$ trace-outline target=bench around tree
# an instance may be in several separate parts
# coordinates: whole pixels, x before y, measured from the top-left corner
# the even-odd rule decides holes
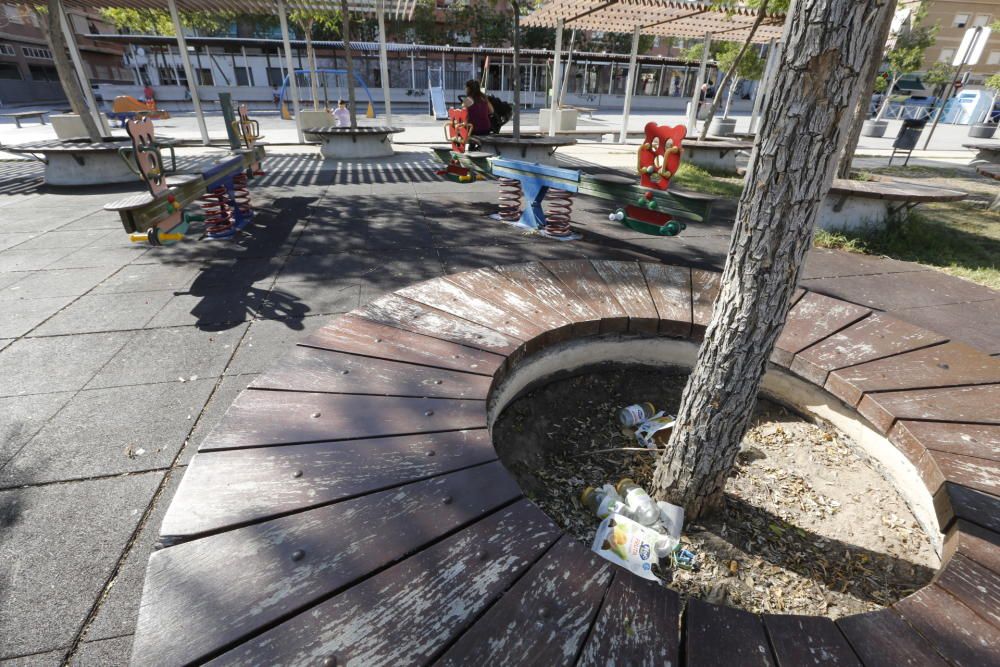
[[[384,126],[360,126],[355,128],[345,127],[317,127],[303,128],[303,132],[314,137],[320,141],[320,152],[323,157],[329,159],[359,159],[392,156],[394,152],[392,144],[392,134],[404,132],[403,128]]]

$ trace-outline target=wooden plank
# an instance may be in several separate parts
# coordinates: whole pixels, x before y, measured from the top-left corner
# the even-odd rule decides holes
[[[133,664],[188,664],[253,634],[258,629],[299,610],[363,577],[388,565],[457,528],[491,512],[521,495],[518,487],[498,462],[465,470],[208,537],[156,551],[150,558],[134,644]]]
[[[393,293],[374,300],[352,314],[382,324],[501,355],[511,355],[522,345],[522,341],[496,331],[433,308],[399,297]]]
[[[486,426],[485,404],[481,401],[325,394],[298,392],[261,391],[251,389],[240,394],[220,423],[207,437],[201,446],[200,451],[271,445],[340,440],[482,428]]]
[[[706,328],[711,320],[715,300],[721,290],[721,274],[717,272],[698,269],[692,269],[691,273],[692,285],[692,337],[699,340],[703,337]]]
[[[858,411],[882,432],[887,434],[895,420],[905,419],[947,421],[987,424],[1000,424],[1000,385],[989,385],[913,390],[867,394],[858,405]]]
[[[905,452],[912,451],[934,450],[960,456],[968,456],[996,461],[1000,461],[1000,425],[982,425],[948,422],[925,422],[904,420],[896,422],[889,435],[890,440]]]
[[[832,620],[823,617],[792,615],[768,615],[763,616],[764,625],[770,638],[775,657],[779,667],[798,667],[804,665],[837,666],[854,666],[861,667],[861,663],[840,631]]]
[[[996,627],[1000,629],[1000,574],[983,567],[961,555],[955,555],[936,576],[935,583]]]
[[[970,457],[959,456],[947,453],[930,450],[925,455],[934,466],[941,476],[939,484],[947,481],[1000,497],[1000,462]],[[931,488],[932,494],[937,488]]]
[[[574,322],[573,331],[575,336],[597,335],[600,329],[600,315],[596,312],[582,299],[540,263],[528,263],[494,267],[497,272],[519,288],[531,294],[541,301],[564,313],[568,319]]]
[[[546,336],[551,344],[570,337],[572,323],[569,318],[528,292],[523,291],[520,287],[492,269],[481,268],[447,276],[444,279],[467,291],[492,303],[503,311],[516,313],[520,317],[535,323],[547,332]]]
[[[542,261],[543,265],[592,310],[601,318],[600,332],[625,332],[628,328],[628,315],[589,260],[567,260],[563,261]]]
[[[836,623],[866,667],[946,667],[947,663],[941,658],[927,642],[896,614],[887,608],[879,611],[853,615],[839,619]]]
[[[822,341],[796,354],[791,366],[792,371],[820,386],[824,385],[830,371],[863,363],[947,341],[946,337],[897,319],[883,313],[873,313],[867,317]]]
[[[659,331],[659,316],[640,266],[637,262],[606,260],[592,260],[591,263],[629,316],[629,332],[653,335]]]
[[[292,512],[494,460],[497,456],[486,429],[420,435],[198,453],[188,467],[161,526],[161,542],[170,542]]]
[[[790,310],[770,360],[786,369],[791,366],[794,356],[805,349],[863,318],[870,313],[870,309],[813,292],[807,292]]]
[[[830,372],[825,388],[850,405],[857,405],[863,394],[872,392],[996,383],[1000,381],[1000,361],[964,343],[950,342]]]
[[[611,580],[611,568],[607,563],[570,537],[564,537],[446,652],[436,664],[453,666],[511,664],[572,665],[597,613],[602,598]]]
[[[764,665],[770,667],[775,665],[762,622],[757,615],[738,609],[715,605],[692,598],[687,602],[685,629],[686,667],[716,667],[722,665],[737,665],[749,667],[753,665]]]
[[[1000,533],[994,532],[963,520],[958,520],[953,525],[946,538],[942,560],[946,561],[956,554],[960,554],[985,567],[996,573],[1000,573]]]
[[[1000,498],[967,487],[962,485],[946,481],[934,496],[933,501],[939,524],[945,530],[955,518],[962,519],[996,532],[1000,532]]]
[[[294,347],[266,372],[254,380],[251,386],[255,388],[313,392],[452,398],[475,400],[486,400],[492,379],[485,376],[361,356],[306,347]]]
[[[331,598],[295,616],[212,661],[212,665],[322,664],[323,659],[339,665],[393,666],[427,662],[474,621],[487,608],[558,538],[560,531],[538,508],[526,501],[520,501],[493,514]]]
[[[643,262],[641,266],[660,320],[659,333],[672,336],[689,337],[691,333],[692,312],[691,301],[691,268]]]
[[[301,345],[378,358],[382,358],[491,376],[503,365],[504,356],[393,327],[379,324],[351,313],[337,318],[305,339]]]
[[[934,649],[950,663],[958,667],[980,667],[1000,664],[1000,632],[940,587],[931,584],[894,605],[893,609],[932,645]]]
[[[633,575],[619,568],[614,574],[614,579],[577,663],[579,667],[595,667],[611,665],[627,665],[635,667],[660,667],[679,664],[679,642],[680,598],[674,591]]]
[[[443,279],[434,279],[398,290],[395,294],[495,330],[522,341],[531,341],[545,334],[544,329],[526,318],[497,306],[486,300]]]

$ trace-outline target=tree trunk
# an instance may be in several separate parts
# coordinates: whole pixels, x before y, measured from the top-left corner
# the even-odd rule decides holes
[[[756,32],[766,15],[769,0],[761,0],[761,4],[746,40],[737,55],[729,69],[717,85],[716,92],[699,136],[699,140],[705,140],[707,135],[709,126],[722,100],[722,92],[727,82],[732,79],[742,59],[749,48]]]
[[[47,13],[43,20],[37,22],[42,26],[48,40],[59,79],[73,112],[79,116],[89,137],[92,142],[99,142],[102,138],[94,117],[87,105],[81,85],[74,70],[68,54],[65,36],[62,31],[60,17],[62,10],[61,0],[47,0]]]
[[[345,55],[346,83],[348,91],[348,106],[350,117],[350,128],[357,128],[356,98],[354,78],[353,59],[350,44],[350,13],[348,0],[341,0],[342,26],[342,39],[345,51]]]
[[[810,246],[815,219],[832,179],[838,150],[842,145],[863,83],[860,77],[869,59],[878,49],[872,27],[890,18],[893,1],[859,2],[852,0],[795,0],[790,8],[779,64],[764,110],[761,130],[747,173],[718,299],[694,368],[687,383],[670,443],[657,465],[653,483],[658,497],[684,506],[689,519],[696,519],[721,504],[724,488],[749,422],[768,360],[785,321],[804,256]]]
[[[879,32],[876,38],[876,44],[883,46],[883,52],[876,53],[874,57],[870,59],[862,78],[867,84],[863,90],[856,106],[853,120],[844,149],[841,154],[836,176],[838,178],[847,179],[850,175],[851,166],[860,138],[863,125],[868,117],[871,100],[874,90],[875,80],[883,60],[882,56],[891,28],[891,20],[886,20],[879,27]],[[890,14],[894,14],[896,1],[892,0]]]
[[[312,101],[314,110],[319,110],[319,100],[318,83],[316,67],[315,51],[312,40],[313,18],[302,22],[302,26],[305,37],[307,54],[307,60],[310,70],[310,84]]]
[[[892,93],[896,85],[901,78],[901,73],[892,79],[886,90],[885,97],[875,118],[876,121],[881,121],[891,101]]]
[[[739,76],[734,78],[728,94],[727,101],[724,111],[723,119],[727,120],[729,117],[733,95],[738,85],[741,80]]]

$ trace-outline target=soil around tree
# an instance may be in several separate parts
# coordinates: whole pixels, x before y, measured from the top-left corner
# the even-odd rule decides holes
[[[875,610],[895,602],[928,583],[940,563],[933,546],[898,493],[846,436],[826,425],[814,424],[776,403],[760,398],[750,430],[744,439],[733,476],[727,481],[724,508],[707,519],[685,526],[682,543],[698,555],[698,571],[660,569],[664,584],[684,595],[757,612],[817,615],[833,618]],[[571,535],[590,548],[599,520],[579,504],[579,495],[586,486],[602,486],[629,476],[650,492],[657,453],[646,451],[590,452],[638,445],[617,422],[617,409],[646,400],[674,415],[687,377],[686,371],[619,365],[597,368],[586,374],[555,380],[518,398],[503,411],[493,427],[493,440],[503,462],[517,478],[527,496]]]

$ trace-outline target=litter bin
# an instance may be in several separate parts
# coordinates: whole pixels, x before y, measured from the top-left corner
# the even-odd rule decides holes
[[[912,152],[916,147],[917,143],[927,122],[926,118],[920,119],[903,119],[901,127],[893,143],[893,152],[889,161],[890,166],[897,152],[906,153],[906,157],[904,161],[904,166],[907,164]]]

